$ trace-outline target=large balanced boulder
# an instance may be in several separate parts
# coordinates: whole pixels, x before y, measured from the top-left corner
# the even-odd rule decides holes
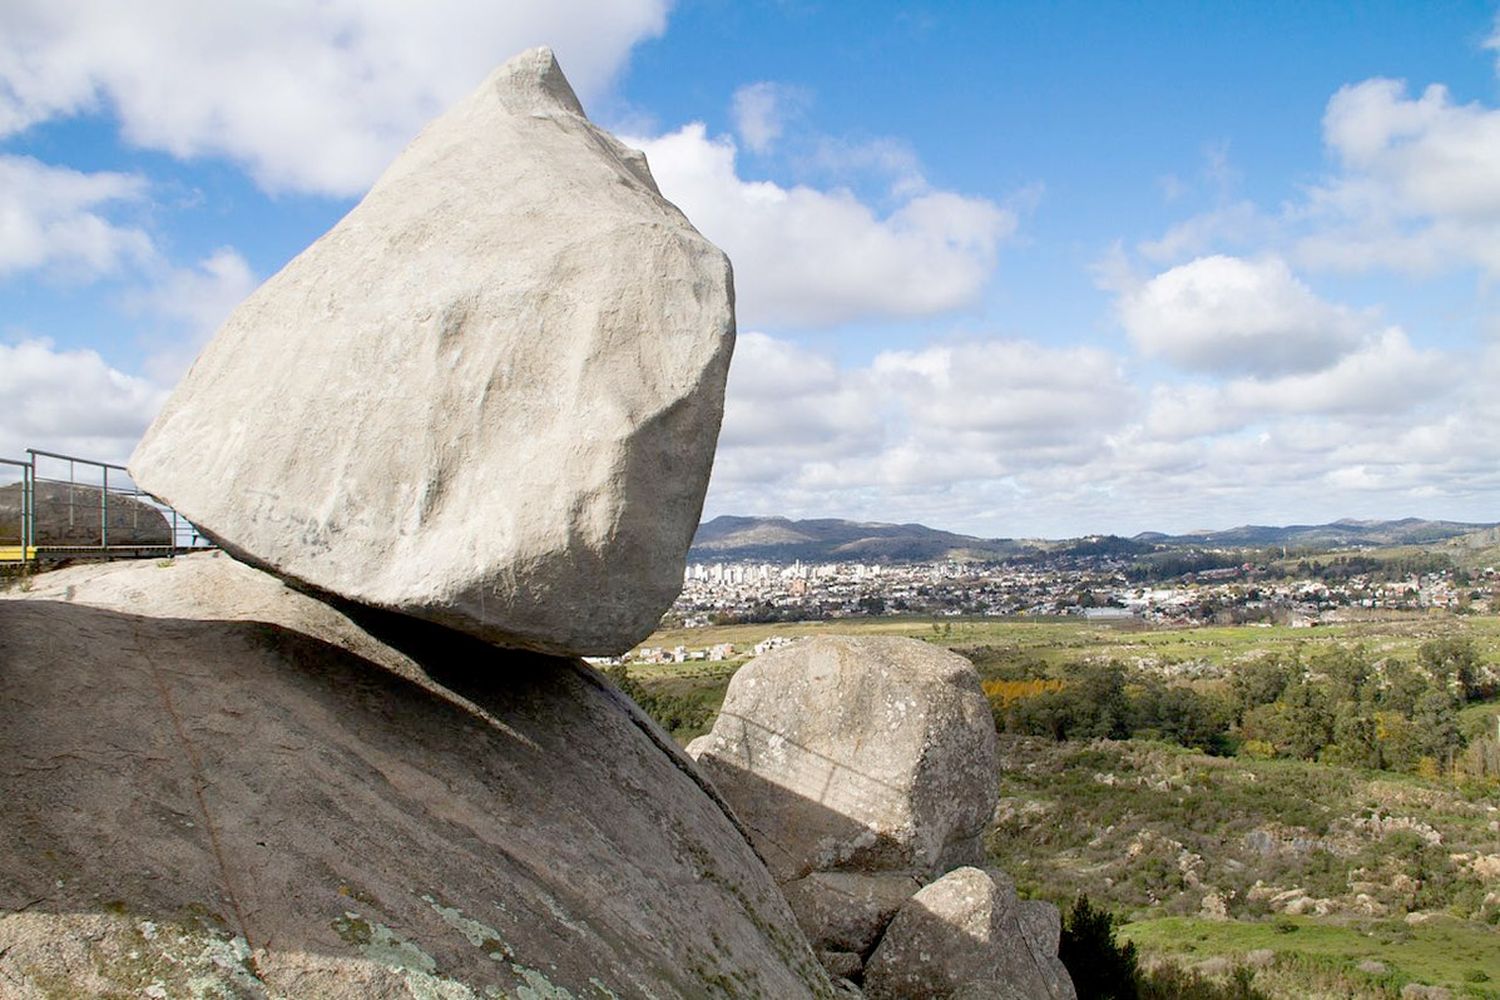
[[[921,879],[982,858],[981,838],[998,796],[993,718],[971,662],[950,651],[913,639],[838,636],[802,640],[754,659],[734,674],[713,730],[687,748],[736,811],[779,882],[789,882],[819,871],[913,872]]]
[[[1057,956],[1060,928],[1056,908],[1043,902],[1018,900],[1011,882],[1002,872],[965,867],[954,870],[919,891],[898,911],[864,969],[864,992],[872,1000],[938,1000],[942,998],[985,998],[989,1000],[1074,1000],[1076,995],[1070,978]]]
[[[682,565],[699,519],[720,421],[734,326],[730,264],[658,190],[642,157],[590,123],[549,50],[518,55],[416,138],[350,213],[237,307],[176,390],[130,460],[131,475],[235,556],[305,588],[441,623],[499,644],[559,654],[617,654],[647,636],[680,589]]]
[[[202,554],[170,562],[77,567],[36,577],[31,592],[0,599],[0,993],[21,999],[59,996],[361,998],[825,996],[832,990],[774,883],[730,815],[662,732],[594,671],[578,661],[507,650],[410,618],[376,614],[352,618],[228,557]]]

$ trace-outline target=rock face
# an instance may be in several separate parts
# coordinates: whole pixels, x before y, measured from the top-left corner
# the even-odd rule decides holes
[[[736,811],[780,884],[802,929],[830,973],[856,980],[893,916],[924,883],[956,865],[980,861],[982,835],[994,811],[998,793],[993,720],[972,664],[962,657],[914,639],[831,637],[801,641],[752,660],[733,677],[714,729],[687,748]]]
[[[342,221],[245,300],[206,348],[136,450],[129,467],[140,486],[174,506],[233,555],[305,587],[447,625],[502,645],[560,654],[616,654],[647,636],[680,589],[683,560],[697,525],[719,426],[734,325],[729,263],[658,191],[642,156],[591,125],[549,51],[538,48],[507,63],[467,99],[428,126]]]
[[[687,748],[740,816],[779,882],[788,882],[816,872],[913,872],[924,878],[982,857],[981,837],[998,796],[993,720],[972,665],[961,656],[916,640],[891,638],[819,637],[775,650],[746,664],[732,679],[714,729]]]
[[[861,961],[871,951],[895,913],[922,886],[922,882],[912,874],[886,873],[819,872],[781,885],[782,891],[808,938],[820,952],[853,954]]]
[[[954,870],[916,893],[896,915],[864,969],[864,993],[872,1000],[922,1000],[926,998],[983,997],[1004,1000],[1074,1000],[1075,990],[1057,955],[1060,927],[1055,907],[1042,903],[1017,901],[1012,883],[1002,873],[966,867]]]
[[[99,546],[106,535],[101,529],[107,518],[107,542],[113,546],[168,546],[173,542],[171,525],[157,508],[128,496],[111,493],[106,503],[101,489],[95,486],[41,482],[34,484],[32,501],[36,508],[36,544],[59,546]],[[21,542],[23,503],[20,483],[0,487],[0,545],[17,545]]]
[[[147,563],[83,566],[38,576],[30,593],[0,600],[0,932],[0,992],[7,996],[433,997],[454,1000],[493,996],[823,996],[832,990],[771,878],[727,812],[656,726],[583,663],[497,648],[436,626],[384,613],[355,620],[225,556],[202,554],[165,566]]]

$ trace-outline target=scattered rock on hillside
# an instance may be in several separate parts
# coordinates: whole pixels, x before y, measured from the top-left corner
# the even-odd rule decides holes
[[[916,893],[897,914],[864,969],[864,991],[871,1000],[909,1000],[913,998],[985,997],[1003,1000],[1074,1000],[1072,981],[1056,955],[1060,930],[1056,908],[1044,903],[1018,901],[1011,883],[1002,873],[966,867],[954,870]]]
[[[837,953],[852,953],[861,958],[870,953],[887,924],[904,903],[922,887],[922,881],[911,874],[887,873],[816,872],[804,878],[782,884],[782,890],[814,949]],[[838,975],[851,976],[850,971],[839,971]]]
[[[998,794],[993,720],[972,664],[961,656],[915,639],[837,636],[802,640],[754,659],[735,673],[712,731],[687,748],[749,828],[753,840],[780,882],[788,882],[816,872],[914,872],[923,877],[981,859],[981,835],[993,812]]]
[[[182,512],[230,553],[296,583],[363,604],[422,617],[506,646],[563,654],[613,654],[645,638],[681,588],[683,562],[699,518],[720,420],[734,328],[730,264],[659,192],[642,157],[590,123],[548,49],[518,55],[417,137],[349,214],[238,307],[178,387],[130,460],[135,481]]]
[[[0,993],[10,996],[438,997],[459,1000],[489,996],[828,996],[833,990],[772,879],[730,816],[664,734],[594,671],[576,661],[499,649],[446,629],[391,614],[351,618],[227,557],[203,554],[174,562],[82,567],[41,575],[29,594],[0,597],[0,803]]]

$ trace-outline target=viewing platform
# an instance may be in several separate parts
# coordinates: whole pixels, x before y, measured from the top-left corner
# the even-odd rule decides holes
[[[35,565],[80,559],[169,558],[183,552],[213,547],[188,520],[135,485],[125,466],[38,449],[27,449],[25,460],[0,458],[0,566]]]

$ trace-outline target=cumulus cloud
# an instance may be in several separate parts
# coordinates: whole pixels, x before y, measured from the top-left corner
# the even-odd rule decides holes
[[[1406,413],[1456,388],[1462,379],[1452,357],[1435,350],[1421,350],[1413,346],[1403,330],[1391,326],[1323,369],[1271,378],[1243,377],[1224,382],[1154,385],[1145,424],[1152,436],[1171,440],[1219,434],[1288,415],[1338,416],[1366,414],[1386,418]]]
[[[1251,201],[1239,201],[1191,217],[1172,226],[1159,238],[1142,242],[1137,248],[1143,257],[1158,264],[1204,255],[1211,249],[1262,245],[1277,235],[1280,222],[1264,215]]]
[[[1278,206],[1258,206],[1246,201],[1220,204],[1175,223],[1159,238],[1142,241],[1135,249],[1156,265],[1217,252],[1273,252],[1305,269],[1349,273],[1393,271],[1422,276],[1475,267],[1490,278],[1500,276],[1500,109],[1482,102],[1459,103],[1441,83],[1414,93],[1405,81],[1375,77],[1344,86],[1329,98],[1322,121],[1322,138],[1334,169]],[[1500,31],[1487,44],[1495,49]]]
[[[1395,327],[1386,329],[1355,352],[1349,353],[1324,370],[1292,375],[1277,380],[1239,380],[1226,387],[1229,400],[1242,410],[1263,412],[1342,414],[1374,413],[1387,414],[1402,412],[1451,387],[1458,377],[1451,358],[1436,350],[1416,350],[1403,331]]]
[[[1054,349],[1023,341],[976,341],[881,353],[865,365],[842,369],[831,359],[794,344],[760,334],[744,335],[732,366],[724,430],[715,469],[714,502],[720,510],[774,509],[776,502],[825,515],[905,496],[900,503],[931,504],[963,482],[980,491],[1028,467],[1078,464],[1104,445],[1105,434],[1132,413],[1134,397],[1115,358],[1106,352],[1085,348]]]
[[[664,31],[667,0],[565,0],[544,4],[492,3],[452,0],[413,4],[397,0],[328,0],[316,4],[206,3],[154,0],[128,4],[97,4],[71,0],[12,0],[0,19],[0,137],[49,119],[106,110],[117,116],[128,141],[182,158],[222,156],[244,166],[266,190],[358,195],[425,121],[478,84],[489,70],[524,47],[550,43],[584,99],[600,93],[636,43]]]
[[[1446,87],[1434,84],[1413,98],[1402,80],[1372,79],[1340,89],[1329,101],[1323,121],[1324,140],[1342,171],[1313,190],[1304,213],[1311,226],[1299,243],[1299,255],[1308,265],[1356,271],[1379,267],[1421,272],[1462,264],[1475,264],[1492,275],[1500,274],[1500,118],[1500,109],[1454,102]]]
[[[1148,356],[1162,358],[1187,371],[1224,374],[1243,373],[1266,376],[1313,371],[1326,367],[1358,343],[1369,322],[1346,308],[1325,302],[1294,276],[1285,262],[1273,256],[1255,261],[1215,254],[1175,267],[1124,293],[1118,303],[1119,317],[1132,342]]]
[[[729,448],[756,450],[769,449],[779,454],[796,453],[804,449],[845,448],[860,450],[878,440],[880,425],[878,410],[870,397],[866,377],[841,371],[832,359],[794,344],[751,331],[738,337],[726,400],[726,412],[720,444]]]
[[[747,333],[732,369],[725,427],[708,502],[708,514],[752,512],[917,521],[984,535],[1055,536],[1093,531],[1186,530],[1237,524],[1416,515],[1485,518],[1487,499],[1500,485],[1500,438],[1489,431],[1500,419],[1500,399],[1489,389],[1500,376],[1500,347],[1474,357],[1415,347],[1403,331],[1386,327],[1318,371],[1136,385],[1125,357],[1091,347],[1051,347],[1027,340],[970,341],[879,353],[866,363],[840,366],[831,357],[782,339]]]
[[[20,458],[26,446],[122,463],[163,403],[167,392],[147,380],[126,374],[111,367],[93,350],[61,350],[46,339],[27,339],[11,345],[0,343],[0,411],[8,415],[0,425],[0,457]]]
[[[0,155],[0,278],[31,270],[45,270],[85,280],[115,271],[125,264],[147,260],[155,253],[150,237],[142,229],[109,219],[111,207],[141,199],[146,187],[142,177],[109,172],[87,173],[43,163],[27,156]]]
[[[797,112],[806,101],[806,96],[802,89],[770,81],[762,81],[738,87],[732,98],[732,113],[735,123],[736,132],[747,149],[755,153],[767,153],[782,135],[787,117]]]
[[[1105,351],[1083,347],[1051,348],[1021,339],[964,343],[909,352],[887,352],[877,356],[870,369],[874,380],[885,391],[900,398],[915,427],[923,434],[984,436],[994,448],[1037,448],[1069,441],[1126,417],[1133,406],[1119,360]]]
[[[953,310],[975,302],[994,267],[998,246],[1017,227],[1014,213],[990,201],[938,190],[906,194],[894,210],[882,216],[846,189],[825,190],[742,179],[736,167],[737,147],[730,137],[709,138],[702,124],[694,123],[658,138],[626,140],[644,149],[663,193],[685,211],[697,227],[727,252],[735,264],[738,306],[746,326],[829,326],[860,319],[921,316]]]
[[[1500,176],[1494,168],[1500,157],[1500,111],[1473,104],[1455,105],[1445,87],[1432,84],[1415,100],[1407,96],[1405,83],[1377,78],[1340,89],[1329,102],[1324,119],[1325,140],[1347,169],[1383,182],[1398,197],[1391,207],[1396,211],[1427,215],[1458,215],[1479,219],[1500,217]]]
[[[198,352],[236,305],[250,294],[259,282],[243,256],[234,247],[221,247],[191,267],[169,267],[162,271],[151,284],[127,296],[124,303],[128,311],[164,320],[168,327],[150,339],[151,352],[144,362],[145,373],[162,384],[174,384],[185,372]]]

